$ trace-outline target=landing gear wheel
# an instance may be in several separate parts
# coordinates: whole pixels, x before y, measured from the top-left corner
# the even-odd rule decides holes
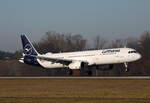
[[[86,70],[82,69],[80,71],[80,76],[85,76],[85,71]]]
[[[87,71],[88,75],[88,76],[92,76],[92,71]]]
[[[83,71],[79,72],[81,73],[81,76],[92,76],[92,71],[88,70],[90,71]]]
[[[131,70],[128,68],[127,67],[125,71],[128,72]]]
[[[67,73],[68,76],[72,76],[73,75],[73,71],[72,70],[68,70]]]
[[[72,76],[73,75],[73,71],[71,70],[70,69],[69,75]]]

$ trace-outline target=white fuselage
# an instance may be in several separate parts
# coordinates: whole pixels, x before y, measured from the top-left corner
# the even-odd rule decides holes
[[[134,50],[135,49],[127,48],[118,48],[114,49],[107,49],[97,50],[93,50],[77,52],[60,53],[49,53],[42,55],[42,56],[54,58],[68,59],[76,61],[83,61],[87,62],[89,66],[94,65],[98,65],[113,64],[129,62],[132,62],[137,60],[141,58],[141,55]],[[62,64],[58,63],[54,63],[49,61],[44,60],[40,60],[38,59],[39,64],[45,68],[62,68],[67,66]]]

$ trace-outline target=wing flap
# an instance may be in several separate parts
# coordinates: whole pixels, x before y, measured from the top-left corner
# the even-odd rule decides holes
[[[40,55],[36,56],[32,55],[29,55],[36,58],[40,60],[44,60],[49,61],[54,63],[58,63],[66,65],[68,65],[73,62],[79,61],[79,60],[66,59],[62,58],[53,58]],[[86,61],[80,61],[80,62],[89,63]]]
[[[73,62],[73,60],[60,58],[54,58],[42,56],[34,56],[32,55],[34,57],[35,57],[40,60],[44,60],[49,61],[55,63],[60,63],[66,65],[67,65]],[[30,56],[31,56],[31,55],[30,55]]]

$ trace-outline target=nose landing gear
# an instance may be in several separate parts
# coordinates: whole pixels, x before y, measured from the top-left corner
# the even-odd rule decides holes
[[[124,64],[126,69],[124,70],[127,72],[129,72],[130,68],[129,70],[128,63],[126,61]]]

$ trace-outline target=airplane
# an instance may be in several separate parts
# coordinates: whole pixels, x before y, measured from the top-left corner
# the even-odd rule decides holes
[[[19,61],[26,64],[36,66],[42,66],[42,67],[47,69],[60,68],[66,68],[69,70],[69,74],[72,75],[72,71],[76,69],[81,70],[85,70],[83,69],[93,66],[99,67],[98,66],[108,65],[108,69],[112,69],[114,64],[118,64],[122,63],[126,66],[125,67],[126,72],[129,71],[128,64],[129,62],[133,62],[138,60],[142,57],[140,53],[138,53],[135,49],[131,48],[115,48],[111,49],[93,50],[81,51],[73,52],[57,53],[53,53],[49,52],[45,54],[39,54],[34,47],[26,35],[21,35],[21,39],[23,48],[23,59],[22,57]],[[91,70],[88,69],[90,74]]]

